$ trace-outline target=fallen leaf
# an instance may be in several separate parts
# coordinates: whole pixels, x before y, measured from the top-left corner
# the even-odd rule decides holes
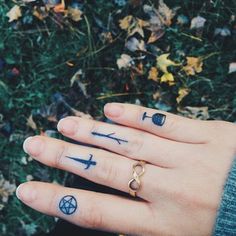
[[[229,74],[232,73],[236,72],[236,62],[232,62],[234,63],[230,63],[229,68],[229,73],[228,71]]]
[[[127,31],[128,37],[129,37],[137,33],[143,37],[144,37],[144,33],[143,28],[148,26],[149,24],[148,22],[138,18],[132,17],[134,16],[129,15],[119,21],[120,28]]]
[[[133,16],[131,15],[129,15],[123,18],[124,19],[119,20],[119,24],[120,28],[124,30],[128,30],[130,26],[133,19]]]
[[[177,96],[176,100],[178,104],[183,100],[183,98],[187,96],[191,90],[188,88],[180,88],[178,92],[178,98]]]
[[[168,67],[171,66],[180,66],[180,64],[176,63],[173,61],[169,59],[168,58],[170,54],[168,53],[169,54],[164,54],[158,57],[157,58],[157,66],[163,73],[167,73],[168,75]]]
[[[73,21],[78,22],[82,20],[82,17],[83,13],[80,9],[76,8],[68,7],[68,11],[67,13],[68,15]]]
[[[190,29],[199,29],[204,27],[206,20],[206,19],[200,16],[196,16],[198,17],[194,17],[191,21],[191,24]]]
[[[163,83],[163,82],[169,84],[167,85],[171,86],[175,85],[175,82],[174,77],[172,73],[163,73],[165,74],[161,77],[160,82]]]
[[[20,18],[22,16],[21,9],[18,5],[15,5],[15,6],[11,8],[9,12],[6,14],[9,19],[8,23],[9,22],[11,22],[15,20],[19,20],[17,19]]]
[[[29,118],[27,120],[27,126],[33,129],[33,130],[37,130],[37,126],[33,119],[32,113]]]
[[[158,81],[159,77],[158,79],[158,73],[159,75],[157,68],[155,67],[151,67],[150,71],[149,72],[148,79],[155,81]]]
[[[187,75],[196,75],[194,74],[198,73],[202,72],[203,68],[203,62],[201,57],[187,57],[187,65],[183,67],[183,69]]]
[[[223,37],[231,36],[231,32],[229,28],[225,27],[221,28],[216,28],[214,32],[215,37],[216,36],[219,35]]]
[[[9,196],[13,195],[13,193],[14,193],[16,189],[16,185],[15,184],[11,184],[7,179],[6,181],[1,173],[0,175],[0,196],[3,203],[7,203],[9,198]]]
[[[148,38],[148,43],[152,43],[156,41],[163,36],[165,32],[164,28],[169,26],[172,24],[172,20],[176,13],[176,11],[175,9],[173,10],[168,7],[164,2],[163,0],[160,0],[159,3],[158,9],[157,9],[152,6],[145,4],[143,7],[144,12],[149,15],[149,24],[147,28],[148,29],[151,31],[151,35],[149,39]]]
[[[165,33],[166,32],[162,29],[158,29],[160,30],[157,30],[151,33],[151,36],[149,38],[147,43],[149,44],[152,43],[156,42],[156,41],[162,37],[163,37],[163,36]]]
[[[63,0],[61,0],[61,3],[56,5],[53,10],[55,11],[53,12],[60,13],[64,13],[65,11],[65,1]]]
[[[133,52],[138,51],[146,51],[146,46],[144,41],[142,40],[138,40],[137,38],[133,37],[131,38],[127,41],[125,45],[127,49],[128,49]]]
[[[133,64],[133,59],[128,55],[127,54],[123,54],[120,56],[122,57],[117,60],[117,64],[119,69],[123,68],[127,68],[132,66],[134,63]]]
[[[76,81],[78,81],[80,78],[82,74],[83,76],[83,72],[80,68],[72,77],[70,81],[70,86],[72,87]]]
[[[46,7],[39,7],[35,6],[33,11],[33,15],[37,18],[42,21],[43,20],[48,17],[49,14]]]

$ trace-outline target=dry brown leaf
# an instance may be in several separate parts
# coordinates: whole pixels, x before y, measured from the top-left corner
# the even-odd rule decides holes
[[[134,16],[129,15],[119,21],[119,24],[120,28],[127,31],[128,37],[129,37],[137,33],[143,37],[144,37],[144,33],[143,28],[147,27],[149,24],[148,22],[138,18],[132,17]]]
[[[164,37],[162,36],[166,33],[165,32],[163,29],[159,29],[159,30],[152,32],[149,38],[147,43],[149,44],[152,43],[156,42],[156,41],[162,37]]]
[[[46,7],[37,7],[35,6],[33,11],[33,15],[37,18],[42,21],[43,20],[47,17],[48,17],[48,11]]]
[[[194,74],[198,73],[202,72],[203,68],[203,62],[201,57],[187,57],[187,65],[183,67],[183,69],[187,75],[196,75]]]
[[[73,21],[78,22],[82,20],[82,17],[83,13],[80,9],[76,8],[68,7],[67,15],[68,13],[68,15]]]
[[[172,20],[176,13],[176,9],[171,9],[165,4],[163,0],[160,0],[158,9],[157,9],[152,6],[148,5],[144,5],[143,8],[145,13],[149,15],[150,19],[149,21],[149,25],[147,28],[152,32],[150,37],[148,41],[148,43],[152,43],[156,41],[164,35],[164,29],[166,26],[170,26],[172,24]]]
[[[128,30],[130,26],[133,19],[133,16],[131,15],[129,15],[123,18],[124,19],[119,20],[119,24],[120,28],[124,30]]]
[[[14,5],[6,15],[9,19],[8,22],[11,22],[17,20],[22,16],[21,9],[18,5],[15,5],[15,7]]]
[[[131,67],[134,63],[132,58],[127,54],[122,54],[120,58],[118,59],[117,60],[117,65],[119,69],[123,68],[127,68]]]
[[[159,74],[157,68],[155,67],[151,67],[151,68],[149,72],[148,79],[155,81],[158,81],[159,80],[158,75]]]
[[[183,100],[183,98],[187,96],[191,90],[188,88],[180,88],[178,92],[178,98],[177,96],[176,100],[178,104]]]

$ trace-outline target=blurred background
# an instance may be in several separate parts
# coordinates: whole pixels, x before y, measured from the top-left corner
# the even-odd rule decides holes
[[[48,232],[54,227],[56,219],[38,213],[21,204],[14,195],[16,186],[25,181],[35,180],[69,185],[75,179],[73,175],[41,165],[23,152],[21,143],[29,136],[39,134],[63,139],[56,130],[57,123],[61,118],[72,115],[105,121],[102,107],[108,102],[124,102],[138,104],[171,112],[196,119],[217,119],[236,122],[236,1],[212,0],[164,0],[157,1],[127,0],[66,1],[56,0],[0,0],[0,151],[1,155],[0,168],[0,236],[18,235],[29,236]]]

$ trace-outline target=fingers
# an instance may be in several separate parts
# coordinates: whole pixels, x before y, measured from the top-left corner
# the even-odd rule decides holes
[[[186,118],[162,111],[147,108],[135,105],[128,104],[114,103],[108,103],[104,108],[105,115],[110,119],[117,123],[127,126],[136,128],[141,129],[162,137],[182,142],[191,143],[205,143],[209,141],[210,136],[214,130],[207,126],[206,122],[192,119]]]
[[[186,158],[194,153],[197,155],[199,147],[198,145],[178,142],[162,138],[158,136],[132,128],[111,124],[75,117],[69,117],[61,120],[58,124],[58,130],[64,135],[75,140],[95,145],[112,151],[133,159],[140,160],[144,160],[158,166],[171,168],[179,165],[184,162]]]
[[[17,191],[17,195],[19,199],[32,208],[45,214],[62,218],[74,224],[89,228],[128,234],[132,233],[135,234],[140,234],[139,230],[143,225],[143,221],[151,217],[147,203],[130,200],[115,196],[87,191],[68,188],[46,183],[34,182],[30,182],[20,185]],[[146,222],[146,223],[148,228],[148,222]]]
[[[86,147],[68,143],[60,140],[45,137],[37,136],[26,139],[24,146],[25,151],[35,159],[46,165],[66,170],[100,184],[105,185],[124,192],[129,192],[128,184],[132,177],[132,167],[136,161],[124,157],[107,151],[89,147]],[[160,183],[159,188],[163,185],[163,189],[169,178],[169,170],[146,164],[145,167],[145,174],[141,177],[143,187],[138,191],[138,196],[146,200],[149,200],[151,196],[149,193],[157,184],[152,181],[148,181],[151,179],[165,179]]]

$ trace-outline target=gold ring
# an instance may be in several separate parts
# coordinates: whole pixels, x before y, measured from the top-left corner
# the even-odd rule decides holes
[[[146,162],[144,161],[138,161],[138,162],[134,164],[132,168],[133,168],[133,178],[129,181],[128,185],[129,189],[129,193],[131,196],[135,197],[137,196],[137,192],[140,190],[141,186],[141,182],[140,178],[145,172],[145,166]]]

